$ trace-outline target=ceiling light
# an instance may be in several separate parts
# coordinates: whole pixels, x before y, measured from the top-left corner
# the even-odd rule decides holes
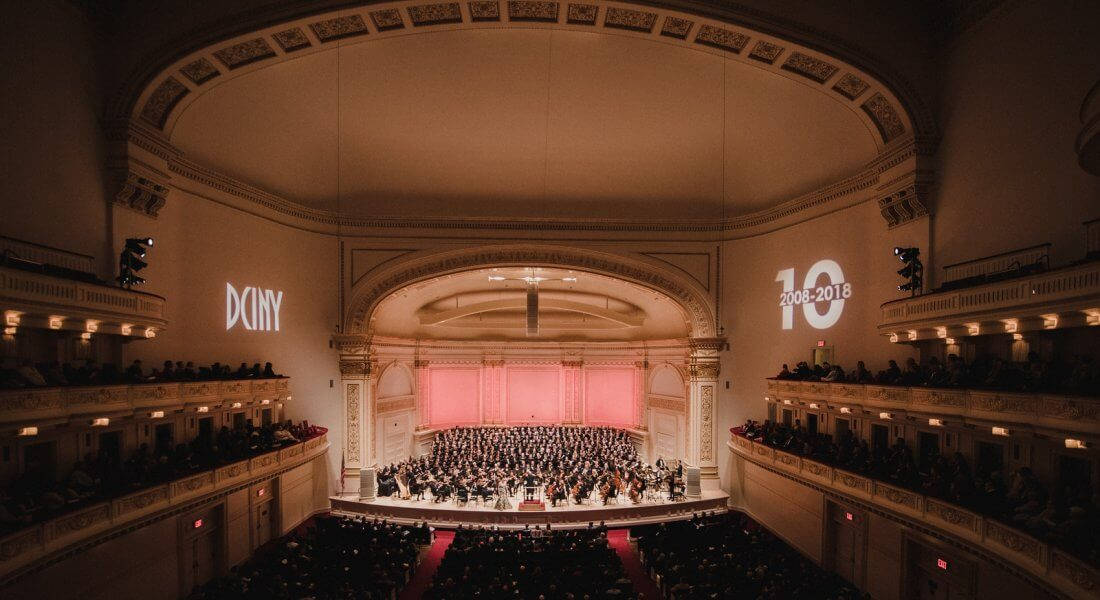
[[[488,281],[501,281],[505,280],[505,277],[496,275],[492,275],[488,276]]]
[[[578,278],[574,277],[565,277],[561,279],[564,282],[576,282]]]

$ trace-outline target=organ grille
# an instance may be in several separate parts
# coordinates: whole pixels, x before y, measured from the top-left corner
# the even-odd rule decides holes
[[[538,282],[527,282],[526,309],[526,334],[529,336],[537,336],[539,333],[539,319],[538,315],[539,305]]]

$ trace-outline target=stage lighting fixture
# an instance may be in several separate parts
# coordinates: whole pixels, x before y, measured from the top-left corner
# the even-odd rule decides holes
[[[904,284],[898,286],[899,291],[910,291],[912,296],[922,289],[923,273],[923,266],[918,257],[920,253],[918,248],[912,247],[908,248],[898,247],[894,247],[894,254],[905,265],[896,272],[907,280]]]
[[[130,289],[134,285],[139,285],[145,283],[145,279],[135,274],[149,265],[143,259],[146,254],[146,246],[152,247],[154,241],[152,237],[147,237],[131,238],[126,239],[124,248],[120,254],[119,263],[119,275],[117,280],[121,286]]]

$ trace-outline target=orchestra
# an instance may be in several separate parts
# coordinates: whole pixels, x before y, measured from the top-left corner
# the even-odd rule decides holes
[[[497,497],[495,508],[511,507],[508,500],[522,489],[524,501],[548,501],[553,507],[596,501],[606,504],[624,499],[635,505],[666,492],[669,500],[683,499],[683,465],[677,460],[672,467],[662,457],[652,466],[641,461],[627,431],[608,427],[552,426],[502,427],[459,427],[438,432],[429,454],[385,467],[378,474],[378,493],[383,497],[395,495],[402,499],[423,500],[428,496],[434,504],[453,500],[461,506],[475,500],[488,506]]]

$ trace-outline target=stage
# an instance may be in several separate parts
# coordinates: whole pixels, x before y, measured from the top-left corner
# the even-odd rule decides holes
[[[700,497],[671,501],[666,499],[648,500],[635,505],[624,499],[618,504],[603,505],[598,502],[580,505],[571,503],[552,508],[548,502],[545,511],[522,511],[517,508],[523,496],[512,498],[512,508],[500,511],[493,509],[491,504],[483,505],[472,502],[460,507],[453,500],[436,503],[426,500],[403,500],[391,497],[364,500],[335,496],[330,498],[333,511],[354,515],[382,518],[405,524],[427,520],[431,526],[439,528],[454,528],[460,525],[496,525],[506,528],[521,528],[526,525],[544,525],[549,523],[556,527],[586,527],[588,523],[604,521],[608,526],[621,527],[687,519],[695,512],[726,512],[728,495],[720,490],[703,490]]]

